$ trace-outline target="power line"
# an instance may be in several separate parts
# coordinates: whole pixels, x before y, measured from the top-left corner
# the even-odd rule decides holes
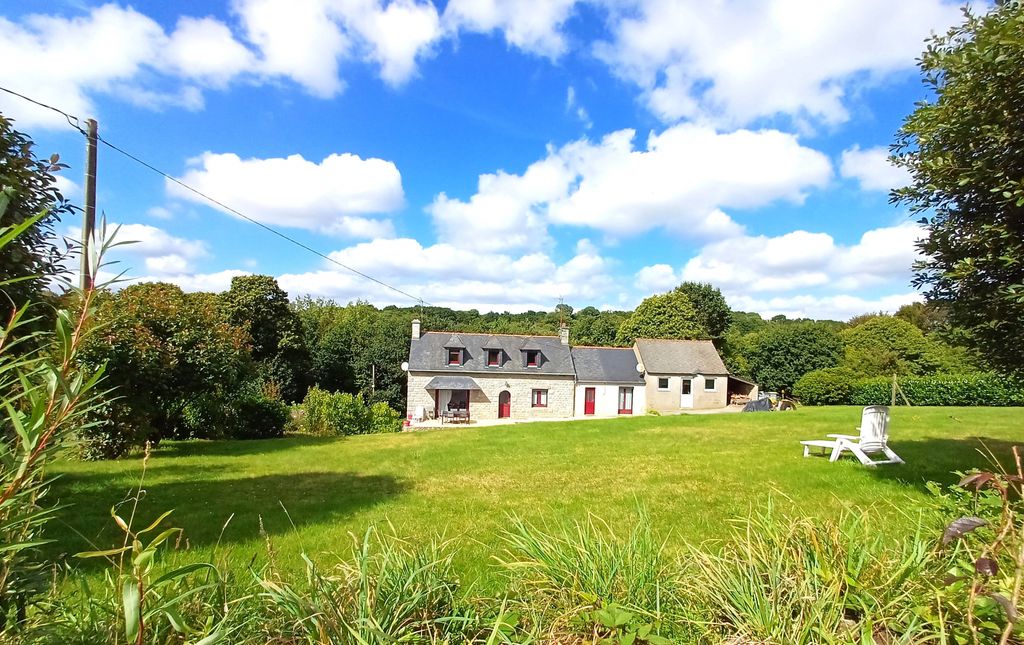
[[[266,224],[255,219],[187,184],[100,136],[97,139],[104,145],[153,172],[189,191],[207,201],[317,256],[354,274],[413,300],[421,306],[433,306],[421,298],[347,265]],[[85,134],[77,117],[57,108],[35,100],[1,86],[0,90],[63,115],[71,126],[81,133]]]

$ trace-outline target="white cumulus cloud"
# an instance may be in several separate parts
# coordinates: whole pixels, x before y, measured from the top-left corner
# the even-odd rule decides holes
[[[485,33],[500,31],[509,45],[530,53],[556,58],[566,52],[567,44],[561,28],[571,14],[575,0],[449,0],[443,18],[450,31],[455,32],[461,30]]]
[[[477,192],[466,202],[440,194],[429,208],[442,239],[490,248],[530,248],[544,243],[548,223],[592,228],[614,236],[629,237],[660,227],[696,239],[735,237],[743,230],[723,209],[753,209],[781,200],[800,204],[810,190],[826,186],[832,175],[831,163],[824,154],[800,144],[796,136],[773,130],[720,132],[688,123],[650,134],[643,149],[634,146],[635,132],[629,129],[611,133],[596,143],[583,139],[558,148],[550,148],[546,157],[530,165],[521,176],[502,171],[481,176]]]
[[[666,121],[682,119],[710,119],[725,125],[742,125],[763,117],[783,115],[814,119],[833,124],[847,120],[850,85],[871,85],[891,73],[912,69],[923,48],[923,40],[932,31],[941,32],[960,21],[959,2],[944,0],[834,0],[827,2],[784,0],[706,2],[699,0],[640,0],[611,4],[609,27],[614,37],[597,45],[596,52],[619,76],[637,85],[651,110]]]
[[[393,212],[404,205],[401,175],[393,162],[375,158],[364,159],[354,154],[332,154],[318,163],[296,154],[285,158],[243,159],[236,154],[207,152],[194,159],[180,179],[185,183],[260,222],[270,225],[307,229],[332,234],[363,238],[389,236],[394,232],[390,220],[369,218],[362,215]],[[208,205],[202,198],[169,180],[165,186],[171,196]]]
[[[863,150],[856,145],[842,152],[840,162],[840,173],[842,177],[858,181],[862,190],[886,192],[895,188],[906,186],[910,181],[910,177],[906,170],[895,166],[890,163],[888,150],[883,147],[875,147]]]

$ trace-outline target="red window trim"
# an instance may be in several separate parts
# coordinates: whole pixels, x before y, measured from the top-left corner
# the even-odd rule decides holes
[[[462,350],[449,348],[448,351],[448,365],[453,366],[462,365]],[[455,361],[452,360],[453,354],[455,355]]]
[[[538,367],[540,360],[540,350],[526,350],[526,367]],[[534,358],[531,362],[531,355]]]
[[[500,366],[501,360],[501,351],[499,350],[489,349],[487,357],[487,366]]]
[[[544,408],[548,407],[548,389],[533,389],[531,396],[531,407],[538,408]],[[543,403],[541,402],[541,398],[543,398]]]

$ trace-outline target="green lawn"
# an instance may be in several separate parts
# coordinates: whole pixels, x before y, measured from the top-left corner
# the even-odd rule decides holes
[[[824,459],[803,459],[798,441],[837,432],[853,432],[859,421],[860,409],[836,407],[781,413],[644,417],[578,422],[538,423],[332,439],[293,438],[259,441],[172,443],[155,450],[148,467],[141,517],[146,520],[173,508],[172,525],[183,527],[192,548],[211,549],[232,513],[221,543],[236,562],[246,563],[267,553],[258,529],[260,516],[284,567],[298,566],[298,553],[347,552],[350,532],[362,532],[370,524],[390,521],[402,537],[444,534],[461,542],[457,563],[468,578],[484,577],[509,513],[540,521],[583,518],[590,511],[617,525],[628,523],[642,504],[671,544],[724,537],[730,520],[771,495],[809,515],[832,516],[844,505],[870,506],[892,518],[891,530],[898,531],[908,522],[899,509],[924,499],[926,480],[953,481],[950,471],[986,465],[978,450],[983,443],[1005,459],[1013,442],[1024,443],[1022,409],[966,408],[897,408],[892,412],[891,443],[908,465],[868,469],[853,461],[831,465]],[[55,529],[60,553],[107,546],[119,535],[108,513],[138,482],[143,461],[138,457],[104,463],[60,463],[55,496],[68,505]]]

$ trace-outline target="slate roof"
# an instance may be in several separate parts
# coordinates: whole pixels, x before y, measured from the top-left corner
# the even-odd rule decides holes
[[[446,389],[457,390],[480,390],[481,388],[472,377],[463,375],[443,375],[434,377],[426,384],[425,389],[430,390]]]
[[[654,374],[694,374],[727,375],[728,371],[711,340],[684,340],[636,339],[636,345],[646,372]]]
[[[420,338],[410,341],[409,372],[423,371],[427,372],[533,374],[574,376],[574,371],[569,347],[562,344],[558,336],[525,336],[438,332],[425,332]],[[448,359],[447,344],[454,335],[464,348],[463,365],[451,366],[447,364]],[[526,367],[523,352],[524,348],[541,350],[541,361],[538,367]],[[487,349],[498,349],[502,351],[502,365],[495,367],[487,366]]]
[[[582,383],[609,383],[644,384],[644,379],[637,370],[637,360],[633,348],[582,347],[573,347],[571,351],[573,362],[576,368],[577,380]]]

